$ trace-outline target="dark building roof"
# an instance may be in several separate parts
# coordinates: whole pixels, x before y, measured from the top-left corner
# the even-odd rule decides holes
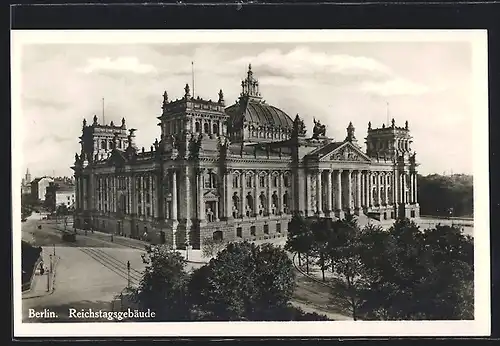
[[[292,129],[293,125],[293,120],[283,111],[271,105],[265,103],[259,100],[247,99],[242,98],[240,101],[226,108],[226,112],[229,116],[229,124],[232,130],[234,131],[241,128],[244,122],[253,123],[258,126],[268,126],[279,127],[287,129]]]

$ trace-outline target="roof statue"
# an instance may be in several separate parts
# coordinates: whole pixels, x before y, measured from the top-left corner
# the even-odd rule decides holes
[[[320,121],[316,121],[314,117],[313,121],[314,123],[313,134],[312,138],[316,139],[320,137],[324,137],[326,134],[326,126],[320,123]]]
[[[299,114],[297,114],[294,120],[293,125],[292,134],[295,136],[305,136],[306,132],[306,128],[305,127],[304,122],[299,116]]]
[[[96,115],[94,115],[93,120],[93,125],[97,125],[98,119]]]
[[[185,94],[184,96],[187,100],[190,96],[190,88],[188,84],[186,84],[184,90],[185,90]]]
[[[219,92],[218,97],[219,95],[218,103],[220,104],[224,103],[224,97],[222,89]]]

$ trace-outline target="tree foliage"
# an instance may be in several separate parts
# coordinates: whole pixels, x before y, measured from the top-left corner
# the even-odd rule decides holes
[[[298,253],[299,257],[299,265],[300,263],[301,255],[304,254],[306,255],[306,260],[307,272],[309,272],[309,256],[313,250],[314,242],[314,236],[313,232],[311,228],[311,222],[298,213],[295,213],[292,217],[288,225],[288,234],[287,241],[285,245],[285,249],[289,251]]]
[[[204,239],[202,244],[202,256],[205,258],[210,258],[216,255],[226,246],[226,243],[221,239],[215,239],[210,237],[205,239]]]
[[[422,215],[469,217],[473,217],[473,181],[472,176],[468,175],[457,174],[449,176],[444,176],[436,174],[425,176],[418,176],[418,198],[420,206],[420,211]]]
[[[264,244],[259,246],[247,242],[231,243],[205,266],[193,272],[188,288],[191,301],[199,319],[212,320],[271,320],[277,318],[278,312],[286,309],[294,291],[295,283],[294,269],[291,261],[283,250],[270,244]]]
[[[189,309],[186,288],[188,279],[188,275],[185,269],[186,262],[179,252],[173,250],[167,245],[158,245],[153,247],[151,246],[147,248],[147,254],[143,257],[146,267],[138,288],[135,293],[135,301],[139,304],[142,309],[150,309],[156,312],[155,320],[164,321],[180,321],[189,319]]]

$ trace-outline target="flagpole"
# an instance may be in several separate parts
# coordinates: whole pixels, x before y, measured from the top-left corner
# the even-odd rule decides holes
[[[102,115],[103,125],[105,125],[104,109],[104,98],[102,98]]]
[[[194,71],[194,63],[192,60],[192,81],[193,95],[193,99],[195,96],[195,86]]]

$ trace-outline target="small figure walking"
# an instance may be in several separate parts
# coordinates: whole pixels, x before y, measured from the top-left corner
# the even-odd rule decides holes
[[[44,265],[43,261],[41,262],[40,263],[40,267],[39,269],[40,275],[44,275],[45,271]]]

